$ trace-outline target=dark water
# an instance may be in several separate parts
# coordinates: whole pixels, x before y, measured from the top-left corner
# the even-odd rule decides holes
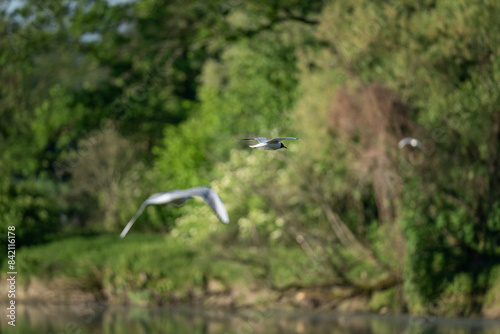
[[[229,333],[333,333],[340,334],[349,333],[412,334],[435,333],[457,334],[480,333],[500,333],[500,320],[464,319],[444,319],[429,317],[388,316],[378,315],[345,315],[329,312],[307,312],[267,310],[263,311],[253,310],[241,310],[233,312],[221,310],[178,308],[151,308],[112,306],[96,303],[69,305],[49,305],[45,304],[29,305],[16,305],[16,327],[8,326],[5,314],[0,324],[0,333],[43,333],[64,334],[107,333]]]

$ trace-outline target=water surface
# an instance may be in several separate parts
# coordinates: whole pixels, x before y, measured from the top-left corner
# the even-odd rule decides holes
[[[427,333],[466,334],[471,333],[500,333],[500,320],[474,319],[447,319],[431,317],[419,317],[372,315],[362,314],[348,315],[329,312],[308,312],[268,310],[240,310],[236,311],[201,309],[182,307],[151,308],[141,307],[109,306],[99,303],[87,303],[67,305],[41,304],[31,305],[16,305],[16,328],[9,326],[5,320],[0,323],[1,333],[51,333],[56,334],[117,333],[205,333],[209,334],[224,333],[334,333],[338,334],[357,333],[391,334],[414,333],[422,334]]]

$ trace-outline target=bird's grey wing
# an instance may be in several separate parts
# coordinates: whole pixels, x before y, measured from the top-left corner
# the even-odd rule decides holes
[[[406,145],[410,144],[413,138],[409,137],[404,137],[406,138],[401,139],[398,144],[398,147],[401,149],[405,147]]]
[[[128,223],[123,230],[120,235],[121,238],[124,238],[136,220],[142,213],[147,205],[148,205],[147,200],[141,205],[141,206],[137,212]]]
[[[191,196],[189,193],[189,189],[185,190],[181,189],[177,189],[165,193],[161,193],[155,194],[149,197],[146,201],[149,204],[165,204],[170,203],[179,205],[184,203]]]
[[[268,142],[269,140],[268,138],[264,137],[254,137],[256,138],[251,138],[236,140],[239,141],[243,141],[256,140],[260,143]]]
[[[226,224],[229,223],[229,219],[227,211],[222,201],[217,193],[212,189],[208,187],[197,187],[195,188],[191,188],[192,192],[191,191],[192,196],[197,196],[202,198],[211,208],[218,217],[220,221]]]
[[[281,141],[282,140],[288,139],[292,139],[299,140],[299,138],[291,137],[276,137],[278,138],[274,138],[268,141],[270,143],[277,143]]]
[[[124,229],[120,235],[122,239],[128,232],[136,220],[142,213],[147,205],[154,204],[165,204],[170,202],[176,200],[180,190],[172,190],[174,191],[163,193],[157,193],[152,195],[144,201],[138,211],[127,224]]]

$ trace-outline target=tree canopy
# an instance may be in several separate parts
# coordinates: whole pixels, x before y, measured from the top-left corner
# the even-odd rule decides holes
[[[238,243],[250,248],[257,246],[272,251],[277,244],[303,253],[317,268],[308,278],[301,272],[289,274],[283,284],[332,281],[371,294],[389,290],[397,301],[393,310],[464,315],[478,313],[498,286],[498,264],[500,260],[500,100],[499,87],[500,4],[493,1],[390,1],[222,1],[132,1],[128,2],[55,0],[44,3],[28,0],[18,7],[0,9],[0,192],[0,229],[14,225],[22,248],[79,235],[118,233],[143,200],[152,193],[203,185],[211,185],[226,203],[232,223],[226,228],[209,229],[200,206],[187,206],[177,210],[149,207],[134,228],[138,232],[155,231],[204,244],[217,233],[225,247]],[[252,136],[300,136],[284,150],[269,152],[253,150],[235,140]],[[398,149],[397,144],[402,137],[418,137],[424,147]],[[459,296],[465,296],[452,311],[450,305]]]

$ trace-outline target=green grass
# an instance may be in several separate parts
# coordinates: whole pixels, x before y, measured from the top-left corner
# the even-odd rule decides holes
[[[208,244],[197,248],[165,236],[134,234],[122,239],[114,235],[105,235],[94,237],[78,237],[63,240],[44,245],[24,248],[17,253],[17,269],[21,280],[25,280],[35,277],[42,280],[47,280],[58,277],[94,280],[103,287],[118,290],[127,288],[138,289],[146,288],[165,291],[180,290],[190,285],[195,285],[200,282],[202,276],[211,274],[210,260],[216,250]],[[242,278],[238,270],[234,270],[234,264],[228,263],[224,272],[219,275],[231,282]]]
[[[270,287],[270,278],[276,287],[292,283],[313,283],[319,279],[317,270],[300,249],[276,245],[271,249],[264,247],[243,246],[238,244],[224,245],[217,240],[208,237],[204,242],[192,243],[185,239],[153,234],[140,234],[134,233],[122,239],[115,235],[106,235],[69,238],[42,245],[21,248],[16,255],[16,263],[20,285],[34,278],[47,282],[55,278],[63,278],[78,288],[98,293],[102,289],[121,300],[137,304],[148,302],[154,295],[166,298],[174,294],[182,298],[192,291],[202,291],[205,282],[209,280],[218,280],[224,287],[259,286]]]

